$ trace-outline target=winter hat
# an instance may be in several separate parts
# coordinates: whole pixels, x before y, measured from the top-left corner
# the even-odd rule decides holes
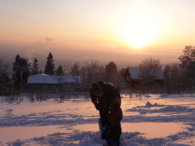
[[[99,95],[101,95],[103,91],[103,90],[100,84],[93,82],[92,85],[91,90],[94,94]]]

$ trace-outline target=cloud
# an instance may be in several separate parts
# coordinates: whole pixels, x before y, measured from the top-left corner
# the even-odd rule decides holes
[[[46,43],[45,43],[41,41],[37,41],[33,43],[33,46],[37,47],[41,47],[46,46]]]
[[[49,37],[45,37],[45,39],[44,37],[45,41],[49,43],[50,42],[54,41],[54,39]]]
[[[33,43],[33,46],[38,47],[45,47],[49,44],[47,43],[52,43],[50,42],[54,41],[54,39],[50,37],[45,37],[44,40],[40,41],[37,41]]]

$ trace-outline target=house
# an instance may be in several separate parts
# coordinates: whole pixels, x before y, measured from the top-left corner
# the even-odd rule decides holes
[[[45,91],[45,90],[53,92],[61,90],[68,88],[77,88],[81,85],[82,81],[81,81],[80,77],[76,76],[59,76],[43,74],[44,73],[40,74],[29,76],[27,81],[28,89],[31,91]]]
[[[129,86],[134,87],[145,84],[151,84],[149,85],[154,84],[163,84],[164,82],[164,76],[161,68],[158,69],[158,73],[156,74],[154,79],[151,81],[150,79],[150,83],[149,82],[145,83],[147,82],[143,82],[145,81],[139,77],[140,72],[139,67],[127,67],[127,68],[124,75],[124,79],[126,83],[126,87],[127,86],[131,85]]]

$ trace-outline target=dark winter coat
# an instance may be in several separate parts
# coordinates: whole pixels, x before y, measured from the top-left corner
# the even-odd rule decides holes
[[[109,110],[109,121],[112,126],[116,124],[117,119],[120,119],[121,121],[122,117],[122,109],[120,108],[121,104],[121,99],[117,97],[118,98],[113,99],[111,102],[111,104]]]
[[[100,97],[94,94],[91,90],[91,89],[90,87],[90,92],[91,100],[95,106],[97,110],[104,108],[108,108],[109,109],[111,102],[111,101],[117,97],[120,98],[120,94],[119,92],[113,84],[111,83],[100,81],[96,82],[96,83],[100,84],[103,89],[103,95]]]

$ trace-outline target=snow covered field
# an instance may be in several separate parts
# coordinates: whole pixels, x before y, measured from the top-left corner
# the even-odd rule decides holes
[[[3,97],[0,97],[0,145],[20,146],[21,145],[48,145],[71,146],[100,146],[106,143],[105,140],[100,140],[100,133],[98,128],[97,119],[99,118],[99,114],[89,99],[71,99],[63,101],[49,100],[41,102],[35,102],[31,103],[26,97],[20,104],[14,103],[10,104],[5,101]],[[195,146],[195,94],[167,95],[157,95],[152,94],[152,95],[143,96],[142,98],[136,97],[131,98],[127,95],[122,95],[122,107],[124,118],[123,116],[122,125],[121,146]]]

